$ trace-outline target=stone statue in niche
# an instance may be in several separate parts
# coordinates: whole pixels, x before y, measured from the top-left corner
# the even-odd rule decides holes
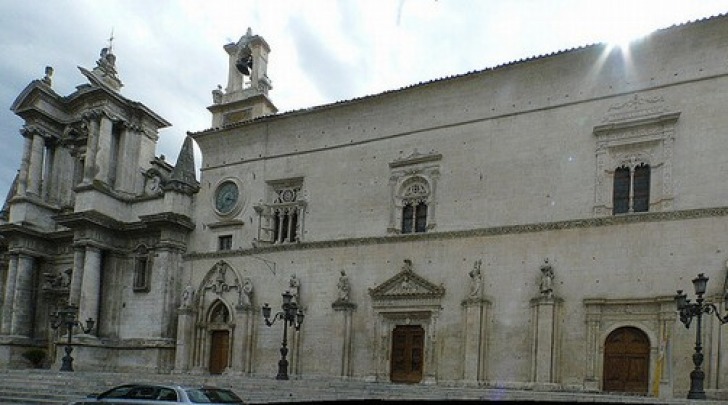
[[[405,272],[411,272],[413,271],[412,266],[412,261],[409,259],[404,259],[404,263],[402,267],[402,271]]]
[[[300,303],[300,280],[297,278],[295,273],[293,273],[289,281],[290,292],[292,296],[293,296],[292,301],[298,304]]]
[[[252,282],[250,278],[244,278],[242,286],[240,290],[239,300],[239,304],[245,306],[251,306],[252,304],[253,290],[253,286]]]
[[[482,263],[482,259],[478,259],[474,263],[473,269],[469,273],[470,278],[470,283],[469,298],[479,298],[481,294],[482,278],[481,267]]]
[[[348,302],[350,298],[350,286],[349,279],[344,270],[341,270],[339,280],[337,285],[338,291],[338,301],[343,302]]]
[[[540,291],[541,295],[549,298],[553,296],[553,286],[554,272],[552,267],[549,261],[547,257],[540,269],[541,270]]]

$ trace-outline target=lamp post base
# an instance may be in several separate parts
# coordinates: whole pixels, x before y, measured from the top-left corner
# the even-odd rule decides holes
[[[288,372],[288,361],[285,359],[280,359],[278,365],[279,367],[277,376],[276,377],[277,380],[287,380],[289,379]]]
[[[61,371],[68,371],[73,372],[74,370],[72,365],[73,361],[73,356],[72,358],[71,353],[73,349],[71,346],[66,346],[64,350],[65,350],[66,355],[62,358],[62,364],[60,370]]]
[[[691,381],[690,390],[687,397],[689,399],[706,399],[706,395],[703,386],[705,376],[703,370],[693,370],[690,374]]]

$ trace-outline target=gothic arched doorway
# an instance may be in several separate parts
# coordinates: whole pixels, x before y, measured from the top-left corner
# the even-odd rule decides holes
[[[392,382],[413,383],[418,383],[422,380],[423,370],[424,338],[424,329],[418,325],[397,325],[392,332],[391,373],[390,378]]]
[[[210,374],[222,374],[229,365],[230,353],[230,333],[227,327],[229,320],[229,312],[224,303],[218,301],[212,308],[210,312],[209,324],[211,330],[210,335],[209,366],[208,364]]]
[[[603,391],[614,392],[647,393],[648,385],[650,345],[647,335],[639,329],[632,327],[623,327],[613,331],[605,340],[603,378]]]

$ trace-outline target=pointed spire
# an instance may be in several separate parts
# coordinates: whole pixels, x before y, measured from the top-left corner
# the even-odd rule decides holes
[[[192,138],[187,136],[184,141],[178,156],[176,164],[172,171],[171,176],[164,189],[173,189],[188,194],[195,194],[199,189],[199,183],[196,178]]]

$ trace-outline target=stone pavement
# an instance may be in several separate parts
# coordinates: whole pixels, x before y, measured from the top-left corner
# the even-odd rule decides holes
[[[600,403],[607,404],[721,404],[726,405],[726,401],[713,400],[703,401],[691,401],[684,399],[665,400],[635,395],[613,395],[598,393],[526,390],[434,385],[411,385],[325,379],[297,379],[286,381],[278,381],[271,377],[234,376],[228,375],[216,376],[181,374],[137,374],[82,372],[61,372],[46,370],[0,370],[0,404],[36,404],[59,405],[75,399],[83,398],[89,393],[102,391],[113,386],[129,382],[171,383],[185,385],[211,385],[234,389],[246,402],[262,404],[268,403],[375,402],[386,402],[387,404],[438,401],[459,402],[502,402]]]

